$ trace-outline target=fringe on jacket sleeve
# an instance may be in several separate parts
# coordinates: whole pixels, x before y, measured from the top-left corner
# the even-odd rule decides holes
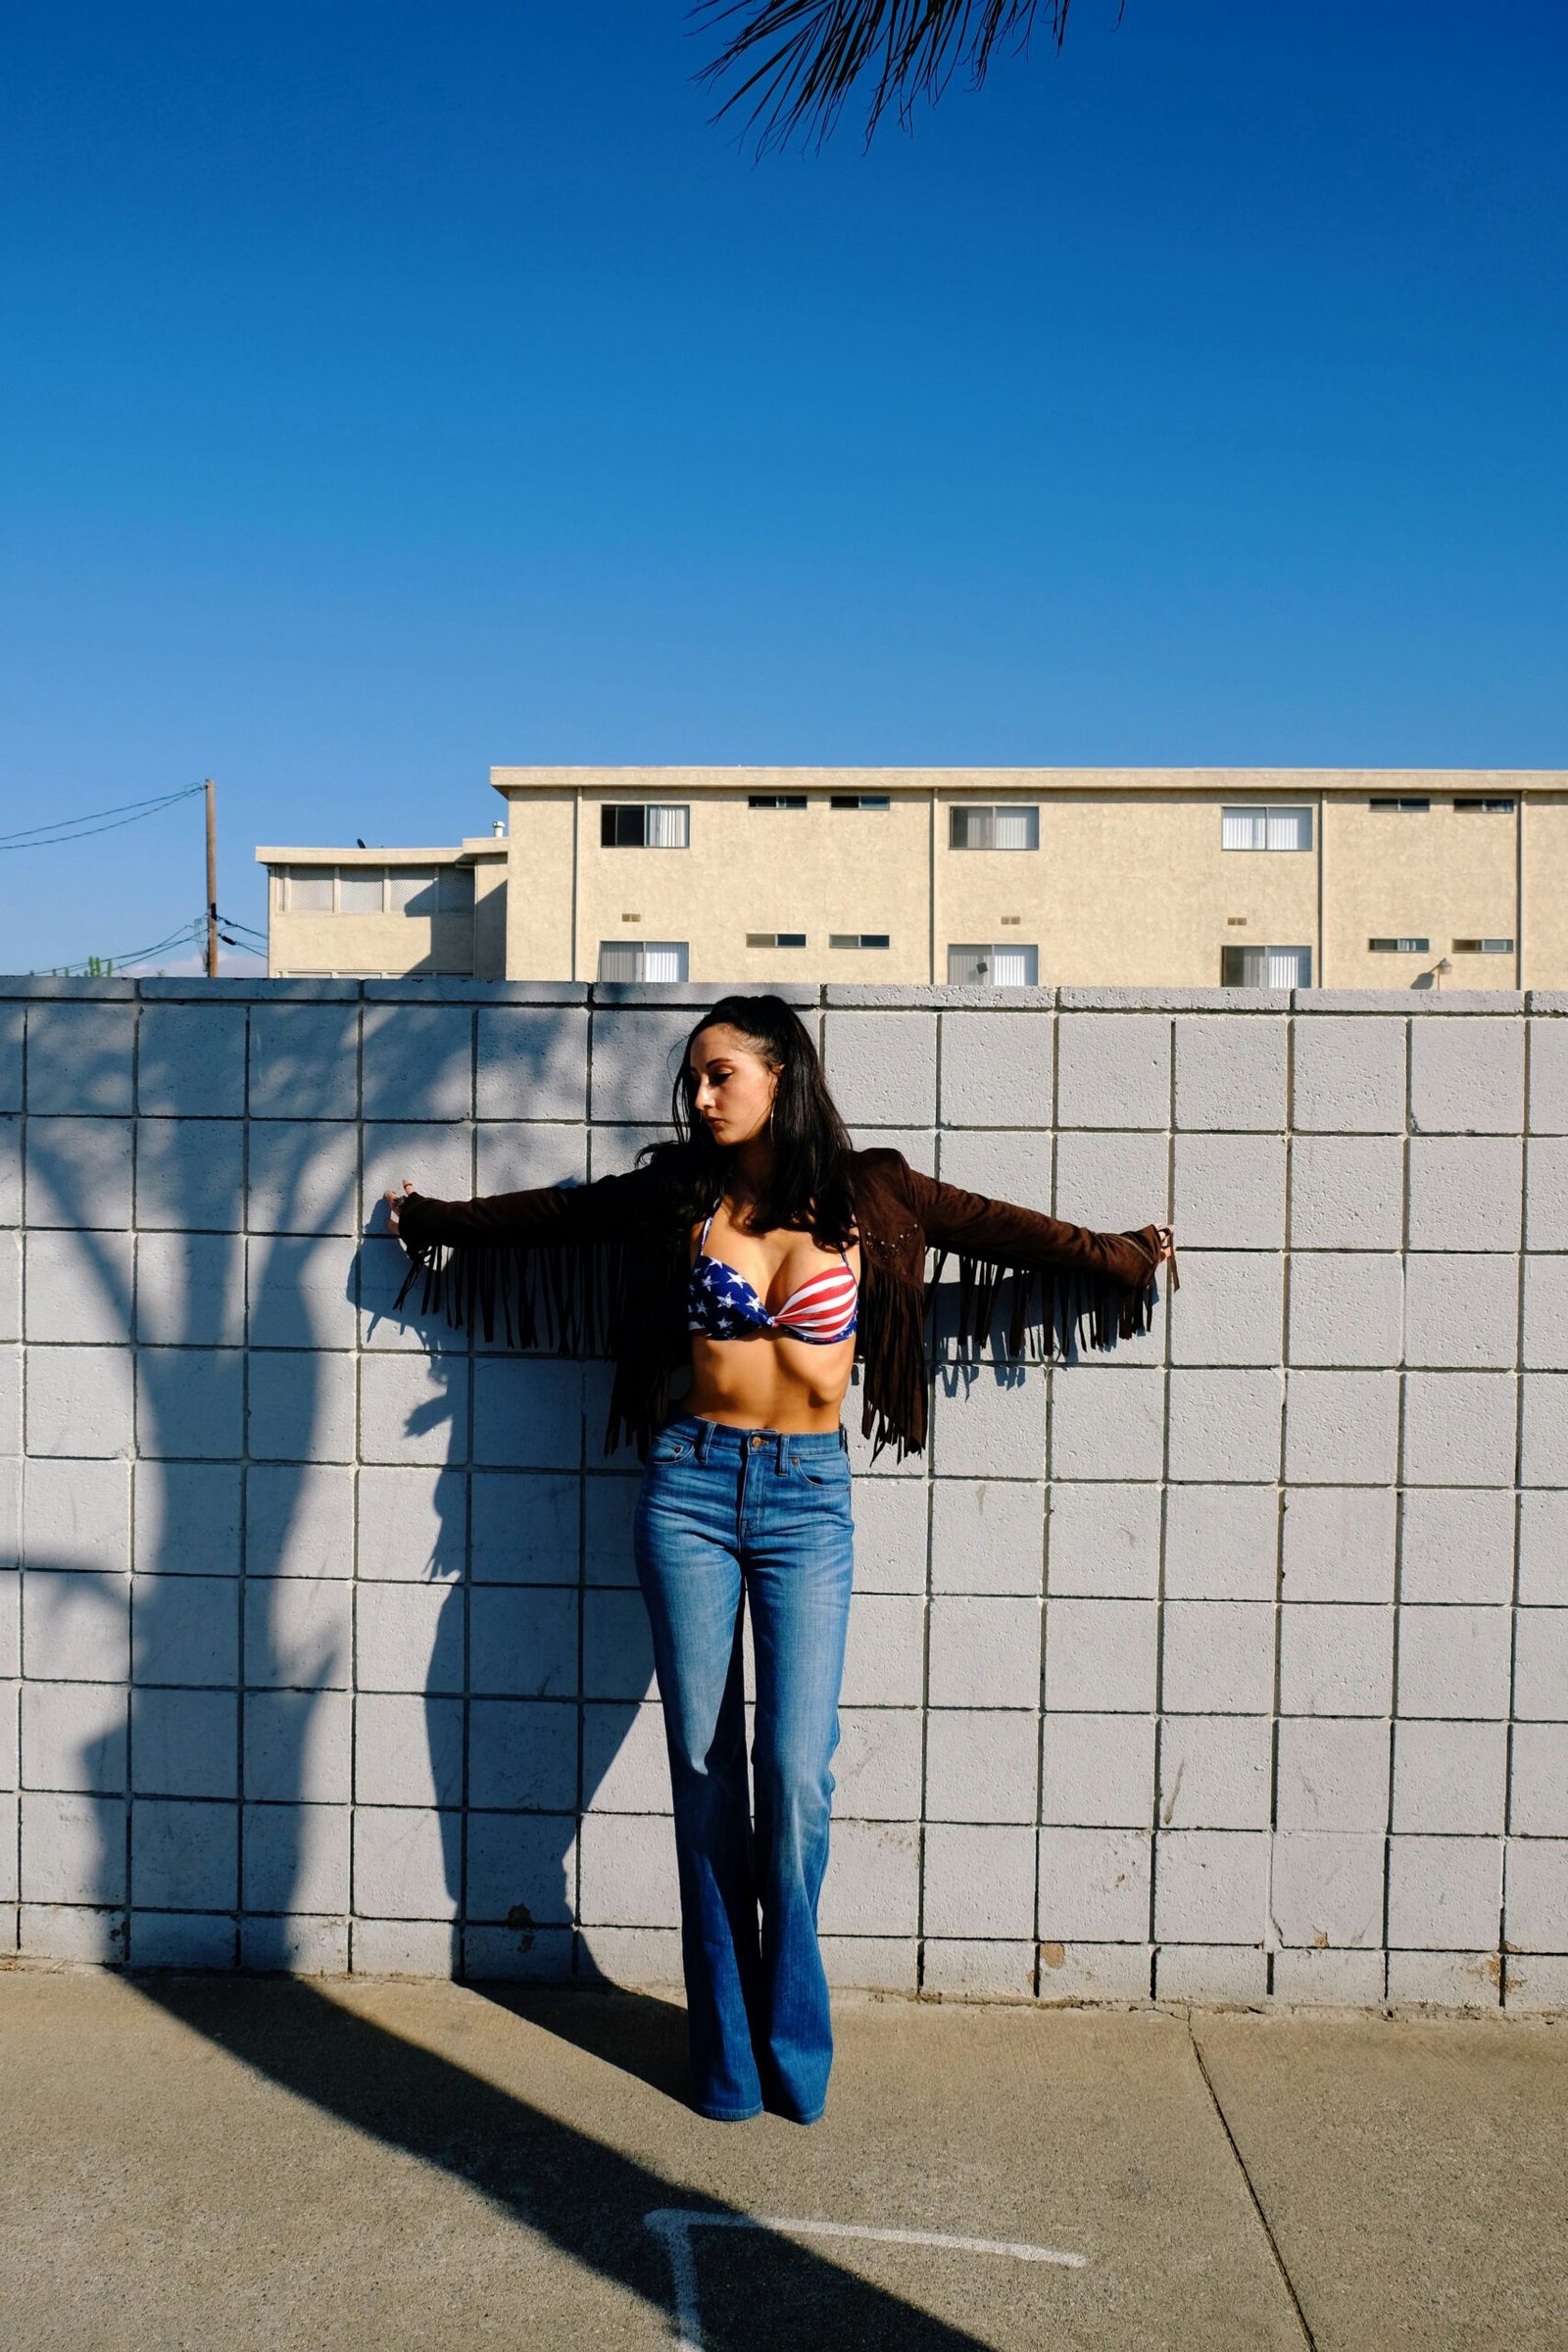
[[[580,1240],[564,1245],[467,1241],[446,1244],[428,1241],[406,1244],[412,1262],[393,1304],[400,1308],[417,1282],[421,1285],[418,1306],[420,1314],[443,1313],[449,1326],[524,1349],[540,1348],[573,1356],[608,1356],[613,1353],[624,1316],[628,1244],[619,1241]]]
[[[1156,1296],[1153,1263],[1147,1282],[1134,1286],[1105,1271],[1067,1265],[1022,1268],[961,1252],[957,1259],[957,1340],[964,1348],[981,1346],[992,1333],[1000,1304],[1005,1298],[1007,1313],[1003,1344],[1009,1358],[1039,1361],[1063,1357],[1086,1345],[1101,1352],[1151,1331]],[[944,1260],[940,1254],[930,1288],[934,1298]]]

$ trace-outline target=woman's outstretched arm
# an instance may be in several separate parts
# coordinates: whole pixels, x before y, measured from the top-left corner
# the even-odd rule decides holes
[[[644,1170],[606,1178],[584,1186],[547,1186],[464,1200],[444,1200],[421,1193],[407,1179],[401,1193],[387,1191],[388,1226],[414,1256],[430,1245],[528,1245],[545,1248],[625,1237],[637,1229],[647,1216],[652,1189]]]
[[[1161,1262],[1174,1262],[1174,1229],[1154,1222],[1130,1232],[1101,1232],[946,1184],[910,1167],[908,1174],[911,1200],[930,1246],[1002,1266],[1032,1269],[1061,1266],[1107,1277],[1137,1290],[1149,1286]]]

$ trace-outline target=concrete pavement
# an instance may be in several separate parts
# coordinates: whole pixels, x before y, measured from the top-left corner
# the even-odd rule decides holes
[[[0,2339],[20,2352],[384,2347],[702,2345],[709,2352],[896,2346],[903,2352],[1175,2347],[1543,2347],[1568,2344],[1568,2028],[1515,2020],[1053,2011],[841,1999],[835,2087],[822,2125],[708,2126],[680,2103],[682,2016],[666,1999],[360,1980],[317,1983],[22,1970],[0,1973],[0,2108],[6,2124]]]

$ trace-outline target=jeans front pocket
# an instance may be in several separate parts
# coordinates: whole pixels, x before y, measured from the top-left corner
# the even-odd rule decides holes
[[[832,1454],[792,1452],[791,1460],[794,1473],[805,1485],[821,1490],[843,1491],[849,1488],[851,1481],[849,1455],[841,1445]]]

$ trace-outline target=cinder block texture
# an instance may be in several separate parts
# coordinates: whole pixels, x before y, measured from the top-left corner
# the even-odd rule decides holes
[[[1161,1735],[1158,1817],[1162,1829],[1255,1830],[1269,1827],[1272,1727],[1267,1716],[1194,1716],[1166,1721]]]
[[[1269,1839],[1263,1832],[1170,1831],[1159,1836],[1155,1886],[1154,1927],[1158,1941],[1227,1944],[1261,1943],[1267,1923]]]
[[[196,1121],[162,1115],[138,1119],[135,1131],[135,1219],[144,1238],[150,1231],[237,1233],[245,1227],[245,1127],[242,1121],[211,1119]]]
[[[1171,1023],[1168,1016],[1151,1012],[1104,1013],[1071,1012],[1059,1017],[1057,1118],[1062,1128],[1164,1128],[1169,1125]]]
[[[945,1125],[996,1128],[1049,1129],[1054,1122],[1054,1024],[1049,1016],[965,1011],[944,1014],[941,1027],[940,1117]]]
[[[1403,1133],[1406,1121],[1406,1045],[1404,1020],[1380,1016],[1313,1014],[1295,1022],[1293,1102],[1295,1126],[1305,1133]]]
[[[1520,1133],[1524,1112],[1524,1024],[1516,1019],[1418,1019],[1411,1024],[1410,1105],[1412,1129],[1422,1132],[1494,1133],[1512,1137]]]
[[[131,1222],[133,1133],[130,1121],[92,1116],[54,1118],[35,1113],[26,1121],[25,1167],[28,1225],[36,1228],[59,1227],[74,1231],[125,1228]]]
[[[1184,1130],[1227,1131],[1232,1129],[1280,1130],[1287,1126],[1288,1033],[1285,1019],[1264,1017],[1240,1020],[1226,1015],[1179,1016],[1174,1023],[1176,1124]]]
[[[30,1004],[26,1026],[27,1109],[34,1114],[125,1112],[131,1109],[136,1008],[128,1004],[59,1001]]]
[[[1195,1485],[1171,1487],[1166,1497],[1165,1549],[1165,1591],[1172,1598],[1273,1599],[1278,1576],[1280,1498],[1274,1484],[1243,1485]]]
[[[1184,1367],[1172,1370],[1169,1385],[1169,1476],[1176,1481],[1266,1481],[1278,1478],[1284,1379],[1278,1368],[1233,1369]]]
[[[1516,1446],[1517,1393],[1513,1376],[1500,1373],[1450,1371],[1412,1371],[1405,1379],[1403,1471],[1408,1483],[1472,1487],[1506,1485],[1512,1480]]]
[[[1286,1239],[1286,1141],[1283,1136],[1255,1134],[1213,1134],[1185,1131],[1175,1137],[1172,1215],[1183,1245],[1197,1250],[1276,1250]]]
[[[1304,1366],[1396,1366],[1401,1361],[1403,1270],[1399,1256],[1387,1253],[1312,1251],[1296,1254],[1291,1267],[1289,1334],[1289,1361]]]
[[[359,1006],[355,1004],[299,1004],[259,1003],[251,1007],[249,1030],[249,1110],[254,1119],[296,1119],[306,1103],[318,1120],[352,1120],[359,1111]]]
[[[1381,1942],[1385,1874],[1385,1845],[1381,1836],[1286,1832],[1274,1839],[1271,1861],[1270,1911],[1279,1937],[1284,1944],[1312,1948],[1360,1947]]]
[[[1408,1246],[1414,1250],[1516,1250],[1521,1243],[1524,1147],[1518,1137],[1417,1135],[1409,1145],[1407,1225]]]
[[[941,1592],[1038,1595],[1042,1581],[1047,1490],[1031,1481],[945,1478],[935,1482],[931,1496],[930,1541],[933,1590]],[[924,1494],[892,1484],[872,1489],[869,1484],[856,1502],[858,1570],[865,1547],[866,1502],[870,1501],[872,1524],[886,1526],[899,1545],[903,1566],[899,1587],[892,1587],[893,1563],[881,1571],[890,1588],[913,1591],[923,1589],[926,1540]]]
[[[1177,1364],[1216,1366],[1275,1366],[1279,1361],[1283,1314],[1283,1261],[1277,1254],[1187,1250],[1182,1257],[1183,1287],[1170,1303],[1172,1358]]]
[[[1568,1134],[1568,1024],[1559,1017],[1533,1018],[1529,1023],[1529,1093],[1528,1125],[1533,1134]]]
[[[1411,1366],[1452,1368],[1511,1368],[1516,1360],[1518,1342],[1518,1267],[1515,1258],[1501,1253],[1462,1254],[1415,1253],[1406,1269],[1404,1359]],[[1532,1304],[1536,1307],[1537,1332],[1548,1349],[1563,1354],[1560,1324],[1568,1299],[1531,1289],[1532,1264],[1526,1275],[1526,1362],[1552,1360],[1531,1353]]]
[[[1568,1256],[1527,1256],[1524,1269],[1523,1362],[1532,1369],[1568,1370]]]
[[[1108,1129],[1095,1131],[1061,1132],[1056,1150],[1055,1214],[1066,1221],[1103,1230],[1131,1230],[1152,1221],[1164,1221],[1168,1213],[1167,1141],[1160,1133]]]
[[[1321,1488],[1295,1489],[1286,1497],[1283,1554],[1283,1596],[1293,1601],[1393,1602],[1396,1579],[1396,1497],[1392,1492],[1378,1488]]]
[[[1158,1486],[1057,1482],[1051,1490],[1049,1590],[1052,1594],[1116,1597],[1155,1597],[1159,1588],[1161,1496]],[[1004,1487],[988,1491],[1004,1494],[1014,1491]],[[945,1491],[938,1487],[939,1507]]]
[[[140,1017],[136,1093],[139,1111],[191,1118],[238,1117],[244,1114],[247,1012],[241,1004],[170,1004],[144,1005]]]
[[[1401,1137],[1298,1134],[1291,1144],[1290,1240],[1293,1250],[1397,1250],[1401,1246],[1404,1209],[1404,1149]]]
[[[1519,1600],[1527,1605],[1547,1606],[1568,1603],[1568,1493],[1558,1491],[1528,1492],[1519,1496]],[[1506,1589],[1473,1595],[1478,1598],[1507,1598]]]
[[[1397,1375],[1379,1371],[1292,1369],[1288,1385],[1284,1474],[1288,1483],[1306,1485],[1354,1483],[1375,1486],[1391,1486],[1396,1474],[1399,1399]]]
[[[1547,2005],[1568,1981],[1568,1014],[1514,1006],[1370,997],[1251,1012],[1078,991],[1053,1004],[865,996],[812,1007],[846,1114],[949,1181],[1102,1227],[1176,1212],[1185,1275],[1147,1338],[1054,1368],[955,1360],[947,1305],[934,1315],[930,1450],[871,1464],[850,1396],[858,1547],[822,1929],[833,1982],[999,1998],[1227,1999]],[[379,1186],[403,1174],[452,1195],[603,1174],[661,1133],[692,1007],[650,997],[557,1006],[446,982],[392,993],[49,996],[0,1007],[0,1942],[24,1957],[672,1981],[679,1973],[668,1762],[631,1541],[638,1462],[601,1453],[610,1371],[484,1344],[393,1300],[407,1262],[380,1227]]]

